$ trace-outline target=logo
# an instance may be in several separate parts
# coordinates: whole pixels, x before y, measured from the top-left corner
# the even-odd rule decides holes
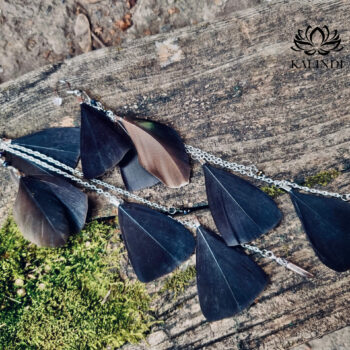
[[[290,47],[295,51],[304,51],[304,53],[311,56],[317,53],[321,55],[328,55],[332,51],[341,51],[344,47],[339,45],[342,43],[337,30],[334,30],[331,34],[326,24],[322,29],[319,27],[315,27],[313,30],[311,26],[307,27],[304,34],[302,30],[298,29],[298,34],[295,35],[294,43],[296,47]]]
[[[317,26],[312,28],[309,24],[304,32],[300,28],[294,38],[294,46],[291,47],[292,50],[299,52],[301,51],[308,56],[313,56],[317,57],[317,55],[326,56],[332,52],[340,52],[343,48],[341,41],[340,36],[337,30],[330,32],[329,28],[325,25],[322,27]],[[344,62],[340,59],[327,59],[318,59],[292,60],[291,68],[310,68],[308,69],[317,68],[343,68]]]

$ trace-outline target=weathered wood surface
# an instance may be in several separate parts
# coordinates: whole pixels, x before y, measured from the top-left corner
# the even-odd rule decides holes
[[[302,3],[282,1],[238,12],[231,18],[189,27],[170,34],[163,34],[132,42],[121,48],[111,48],[92,52],[53,66],[46,67],[0,86],[0,134],[12,138],[53,125],[68,125],[79,123],[79,105],[71,98],[65,99],[62,107],[53,105],[54,90],[58,79],[67,79],[74,87],[86,89],[95,97],[119,113],[130,112],[172,125],[183,137],[185,142],[221,156],[226,159],[246,164],[255,163],[268,174],[278,178],[296,179],[331,168],[346,168],[349,162],[350,131],[349,38],[348,16],[350,5],[347,1],[312,1]],[[254,306],[236,317],[209,324],[201,314],[194,284],[175,302],[170,299],[158,302],[156,306],[158,316],[165,321],[148,337],[152,349],[284,349],[349,325],[350,273],[334,273],[319,263],[309,245],[287,195],[279,197],[277,201],[285,216],[281,225],[256,243],[262,247],[271,249],[310,270],[316,277],[309,282],[271,262],[259,260],[272,281]],[[296,30],[305,28],[307,24],[328,26],[339,30],[344,44],[344,50],[334,54],[333,58],[342,58],[345,64],[343,69],[298,70],[290,68],[290,61],[304,55],[290,50]],[[191,183],[184,190],[169,190],[160,185],[141,193],[146,197],[172,206],[205,200],[205,194],[200,166],[195,163]],[[1,205],[3,218],[14,196],[7,171],[1,168]],[[173,39],[179,50],[177,62],[164,66],[166,51],[158,43]],[[350,173],[346,171],[327,187],[342,193],[350,192]],[[116,171],[105,178],[110,182],[121,184],[120,175]],[[199,215],[202,222],[214,227],[208,213]],[[146,344],[125,347],[131,349],[148,348]],[[237,85],[243,93],[237,95]]]

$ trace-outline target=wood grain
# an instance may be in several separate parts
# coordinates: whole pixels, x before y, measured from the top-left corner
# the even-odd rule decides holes
[[[267,174],[279,179],[299,179],[330,168],[349,169],[350,130],[349,39],[348,14],[350,10],[350,3],[346,1],[312,1],[305,2],[278,1],[235,13],[232,17],[185,28],[170,34],[162,34],[131,42],[122,47],[98,50],[52,66],[48,66],[0,86],[0,134],[12,138],[53,125],[70,125],[79,123],[79,106],[72,97],[65,99],[62,107],[53,104],[57,79],[66,79],[76,88],[89,90],[90,94],[121,115],[129,113],[159,121],[174,127],[188,143],[232,161],[247,164],[254,163]],[[270,249],[311,271],[317,277],[308,281],[270,262],[258,259],[272,281],[254,306],[236,317],[209,324],[201,315],[194,283],[177,301],[167,298],[156,302],[157,315],[165,323],[156,327],[147,340],[153,349],[285,349],[349,325],[350,273],[334,273],[319,263],[307,241],[288,196],[284,195],[276,199],[285,216],[280,226],[256,242],[260,247]],[[305,54],[290,50],[296,31],[308,25],[328,25],[330,29],[338,29],[345,49],[329,56],[344,61],[344,69],[291,69],[291,60],[304,58]],[[205,200],[204,182],[199,164],[194,164],[191,182],[184,190],[165,189],[161,184],[140,193],[147,198],[174,206]],[[6,169],[0,169],[2,218],[7,212],[14,195]],[[350,192],[350,173],[345,171],[326,188],[342,193]],[[116,169],[105,178],[115,184],[122,184]],[[198,216],[202,222],[213,228],[213,224],[207,212]],[[150,348],[146,344],[125,347],[129,349]],[[157,289],[161,281],[149,286],[150,290]],[[173,43],[173,51],[169,50],[169,43]]]

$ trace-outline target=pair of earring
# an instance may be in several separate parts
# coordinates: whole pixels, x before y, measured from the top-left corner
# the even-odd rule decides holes
[[[51,129],[12,141],[13,147],[29,147],[74,168],[80,155],[85,178],[98,176],[118,163],[122,169],[138,169],[131,172],[134,177],[123,176],[125,183],[140,188],[153,184],[144,180],[152,178],[154,183],[161,181],[170,187],[180,187],[189,182],[190,167],[187,152],[194,158],[221,165],[257,179],[265,179],[253,171],[229,164],[206,153],[184,145],[174,130],[159,123],[137,119],[119,119],[109,111],[104,111],[100,103],[85,97],[81,106],[82,128]],[[265,286],[267,280],[261,269],[237,246],[258,237],[278,225],[282,215],[273,200],[251,183],[222,169],[204,163],[203,167],[209,206],[224,241],[217,235],[201,227],[197,228],[197,284],[202,309],[207,319],[214,320],[232,315],[251,303]],[[168,273],[189,257],[194,249],[194,240],[190,233],[181,225],[164,215],[138,204],[128,203],[119,205],[119,218],[123,236],[132,264],[139,279],[146,282]],[[349,269],[349,246],[347,230],[349,218],[349,205],[345,201],[300,193],[286,186],[284,181],[283,188],[290,193],[295,207],[316,252],[326,265],[338,271]],[[37,188],[40,193],[51,193],[51,204],[58,200],[59,205],[53,210],[45,209],[46,219],[54,217],[53,212],[68,211],[71,223],[74,203],[62,198],[68,195],[58,198],[53,188],[61,187],[57,183],[52,186],[39,174],[39,184],[34,185],[26,180],[22,181],[27,194]],[[17,161],[17,166],[27,171],[27,176],[36,177],[42,170],[35,169],[34,174],[32,162],[24,166],[22,159]],[[16,200],[19,221],[25,210]],[[85,221],[87,207],[83,207],[80,214],[80,223]],[[65,134],[57,144],[52,144],[59,132]],[[28,230],[27,217],[22,224],[23,230]],[[81,97],[84,93],[74,89],[74,93]],[[217,286],[221,286],[222,294],[216,294]],[[247,284],[238,283],[245,280]],[[127,153],[132,155],[128,160]]]

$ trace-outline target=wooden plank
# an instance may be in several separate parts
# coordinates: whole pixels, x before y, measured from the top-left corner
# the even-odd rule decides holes
[[[71,98],[65,99],[62,107],[53,105],[54,91],[58,79],[67,79],[74,87],[86,90],[121,115],[127,111],[172,125],[183,137],[185,142],[221,156],[226,159],[246,164],[254,163],[268,174],[278,178],[294,179],[332,168],[346,168],[349,162],[350,122],[348,101],[350,97],[349,74],[348,16],[350,5],[347,1],[313,1],[305,3],[281,1],[238,12],[229,19],[215,21],[131,42],[120,48],[109,48],[92,52],[53,66],[48,66],[0,86],[0,134],[12,138],[49,126],[78,124],[79,120],[79,105]],[[260,260],[271,281],[257,303],[237,317],[209,324],[200,313],[195,285],[187,289],[181,299],[157,301],[158,316],[165,321],[148,339],[153,349],[225,349],[285,349],[349,325],[350,274],[334,272],[321,265],[307,242],[288,196],[284,195],[276,199],[285,216],[281,225],[256,243],[262,247],[271,249],[310,270],[317,277],[309,282],[270,262]],[[343,69],[291,69],[291,60],[305,56],[290,49],[296,31],[308,25],[327,25],[332,29],[338,29],[344,41],[344,49],[331,57],[344,59]],[[172,190],[159,186],[140,192],[147,198],[172,206],[205,200],[205,194],[200,166],[194,163],[192,182],[183,190]],[[6,169],[0,169],[1,193],[0,202],[3,218],[14,196]],[[342,193],[350,191],[350,173],[346,171],[327,187]],[[113,184],[122,184],[117,169],[105,178]],[[169,43],[174,43],[175,62],[167,65]],[[211,217],[207,213],[199,215],[202,222],[213,228]],[[146,344],[126,348],[147,348]],[[149,289],[158,289],[158,281]]]

